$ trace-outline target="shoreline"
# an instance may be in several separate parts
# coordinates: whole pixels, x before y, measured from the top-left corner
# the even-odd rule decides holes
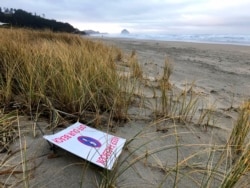
[[[208,41],[190,40],[172,40],[153,38],[152,39],[148,38],[140,38],[132,37],[118,36],[114,36],[96,35],[89,35],[90,38],[102,38],[118,40],[136,40],[143,41],[160,42],[170,42],[191,43],[206,44],[225,45],[242,46],[250,47],[250,43],[230,42],[226,42],[212,41]]]
[[[166,41],[168,40],[147,39],[130,38],[122,37],[108,37],[102,36],[104,37],[94,36],[83,36],[83,38],[87,38],[102,41],[116,41],[139,42],[143,43],[147,42],[150,43],[163,44],[176,45],[191,46],[202,47],[200,46],[214,47],[216,46],[231,49],[239,48],[240,50],[247,51],[247,53],[250,49],[250,43],[249,45],[247,44],[245,45],[241,43],[237,44],[233,43],[218,43],[199,41],[176,41],[172,40]]]

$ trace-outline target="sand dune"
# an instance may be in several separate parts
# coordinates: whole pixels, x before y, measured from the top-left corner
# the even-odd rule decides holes
[[[114,134],[132,141],[123,152],[119,160],[121,162],[125,159],[125,163],[119,163],[114,171],[109,174],[110,179],[122,171],[126,165],[133,163],[135,164],[118,177],[113,187],[159,187],[173,187],[177,181],[177,187],[201,187],[207,180],[206,174],[212,172],[207,170],[211,165],[220,159],[221,153],[220,148],[225,145],[237,115],[237,109],[243,100],[250,98],[250,47],[245,46],[210,44],[175,42],[150,41],[126,39],[102,38],[93,38],[93,40],[99,40],[109,45],[115,45],[128,54],[135,50],[143,71],[144,79],[150,83],[146,86],[141,86],[134,103],[129,109],[130,121],[117,127]],[[35,159],[29,167],[36,163],[35,170],[30,178],[29,187],[96,187],[100,183],[100,173],[107,173],[95,166],[87,163],[75,156],[62,150],[57,150],[59,158],[46,158],[51,151],[39,132],[35,142],[31,135],[27,134],[25,139],[28,147],[27,158]],[[161,94],[155,85],[157,81],[162,75],[165,58],[169,58],[173,65],[173,73],[170,78],[173,92],[180,92],[189,86],[193,87],[194,91],[207,101],[207,105],[200,106],[198,110],[200,112],[212,109],[211,115],[213,124],[197,126],[194,118],[190,124],[165,117],[159,118],[154,114],[157,108],[155,101]],[[219,174],[208,183],[208,187],[218,187],[223,175]],[[246,176],[240,183],[250,184]],[[222,170],[226,169],[227,163],[222,160]],[[179,179],[175,180],[175,172],[180,171]],[[31,122],[27,121],[23,126],[30,127]],[[11,148],[19,148],[18,142]],[[42,125],[46,126],[46,122],[38,122]],[[140,97],[144,99],[142,103]],[[178,144],[178,153],[176,144]],[[124,73],[127,77],[129,74]]]

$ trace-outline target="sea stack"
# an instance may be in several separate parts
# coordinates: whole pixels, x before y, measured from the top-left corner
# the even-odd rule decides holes
[[[122,35],[126,35],[130,34],[128,30],[127,29],[123,29],[121,32]]]

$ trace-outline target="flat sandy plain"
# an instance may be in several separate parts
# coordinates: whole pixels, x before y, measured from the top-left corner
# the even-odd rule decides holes
[[[172,61],[174,70],[171,79],[171,83],[181,86],[182,84],[189,83],[194,81],[195,85],[206,93],[210,94],[220,102],[225,105],[232,100],[232,96],[234,96],[237,103],[250,96],[250,46],[244,46],[224,44],[206,44],[202,43],[180,42],[151,41],[127,39],[115,39],[103,38],[101,40],[109,44],[114,45],[129,53],[135,49],[138,55],[139,61],[143,68],[145,73],[152,77],[154,77],[161,74],[163,64],[166,57]]]
[[[219,148],[226,144],[229,135],[237,116],[237,110],[242,101],[250,98],[250,46],[180,42],[172,42],[126,39],[104,38],[91,38],[100,41],[110,45],[118,46],[124,53],[131,54],[134,49],[143,71],[144,78],[147,82],[146,86],[141,86],[136,99],[129,109],[130,121],[118,126],[112,134],[125,138],[129,141],[134,138],[132,142],[128,144],[122,153],[114,170],[109,173],[110,178],[120,172],[129,164],[135,162],[132,166],[118,177],[113,187],[159,187],[173,187],[176,182],[178,187],[203,187],[207,182],[207,187],[218,187],[223,175],[218,172],[211,181],[207,181],[210,174],[209,167],[218,161],[221,155]],[[88,164],[83,160],[61,149],[57,149],[59,157],[53,158],[48,157],[51,152],[47,143],[37,129],[36,139],[32,137],[32,130],[26,130],[21,141],[23,147],[26,141],[26,148],[27,169],[32,169],[27,174],[29,187],[100,187],[99,175],[106,172],[94,165]],[[199,94],[203,102],[197,111],[212,109],[210,125],[206,126],[197,126],[194,119],[188,123],[173,121],[167,118],[157,117],[153,113],[158,109],[155,100],[160,95],[155,82],[162,76],[165,57],[172,61],[173,71],[170,80],[173,90],[178,93],[192,86],[195,93]],[[6,185],[23,180],[23,174],[16,174],[4,177]],[[239,183],[239,187],[244,187],[250,184],[249,179],[246,175]],[[20,160],[20,152],[9,159],[10,166]],[[20,121],[23,127],[31,127],[32,123],[20,117]],[[21,146],[18,140],[11,147],[12,153]],[[221,171],[226,170],[226,161],[219,167]],[[46,127],[48,123],[41,121],[40,126]],[[20,183],[18,187],[24,187],[24,183]],[[175,180],[176,170],[179,174]],[[177,153],[176,143],[179,149]]]

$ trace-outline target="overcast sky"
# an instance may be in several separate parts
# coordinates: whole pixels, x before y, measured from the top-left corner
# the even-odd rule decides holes
[[[21,9],[34,13],[35,12],[39,15],[43,15],[47,18],[69,23],[80,30],[84,30],[88,29],[97,30],[101,32],[116,33],[120,33],[122,29],[126,28],[132,33],[149,32],[169,33],[173,34],[176,33],[187,34],[194,33],[198,34],[202,33],[215,34],[250,34],[250,0],[1,0],[0,5],[2,7]]]

